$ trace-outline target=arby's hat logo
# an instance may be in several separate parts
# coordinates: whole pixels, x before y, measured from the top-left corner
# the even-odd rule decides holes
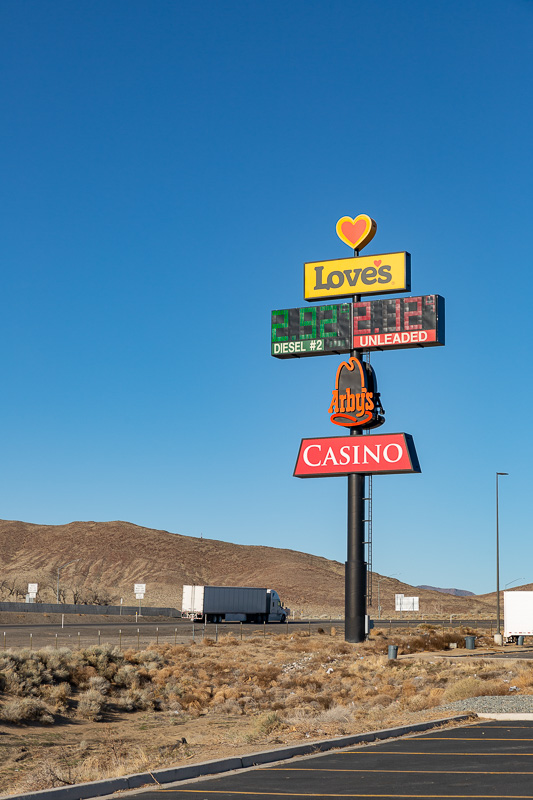
[[[351,356],[348,362],[342,362],[337,369],[335,387],[328,412],[332,423],[345,427],[360,427],[368,429],[380,426],[385,422],[384,412],[377,389],[377,382],[374,371],[368,363]]]

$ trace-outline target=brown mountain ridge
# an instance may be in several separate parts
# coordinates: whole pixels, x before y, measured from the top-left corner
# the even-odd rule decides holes
[[[146,593],[142,605],[180,607],[183,583],[264,586],[275,588],[285,602],[296,614],[331,617],[342,617],[344,608],[344,564],[293,550],[263,546],[239,545],[216,540],[196,538],[143,527],[124,521],[100,522],[78,521],[63,525],[46,525],[0,520],[0,600],[24,600],[28,582],[37,582],[39,586],[38,600],[55,601],[59,567],[61,599],[65,602],[109,602],[135,606],[134,583],[146,583]],[[482,616],[492,615],[490,597],[460,597],[416,588],[395,579],[373,573],[373,605],[369,612],[373,617],[378,617],[378,599],[382,617],[394,616],[394,593],[420,596],[420,613],[429,616],[449,615]]]

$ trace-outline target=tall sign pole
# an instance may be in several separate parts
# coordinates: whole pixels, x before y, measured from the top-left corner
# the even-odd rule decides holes
[[[347,508],[347,560],[345,564],[345,641],[357,643],[365,640],[365,634],[367,579],[367,565],[364,558],[365,526],[365,476],[359,473],[352,473],[347,476],[348,487]],[[351,349],[351,357],[361,360],[361,352],[357,349]],[[352,427],[349,435],[359,436],[363,433],[360,428]],[[359,302],[361,298],[357,295],[353,295],[353,303]],[[359,252],[354,246],[354,257],[358,257]],[[339,233],[340,220],[337,226],[337,232]]]
[[[345,640],[351,642],[360,642],[365,640],[366,596],[366,571],[367,567],[364,557],[365,527],[364,513],[365,505],[365,475],[358,473],[348,474],[347,555],[347,560],[345,564]],[[361,435],[361,431],[352,428],[351,435],[356,436]],[[354,350],[352,356],[359,358],[358,351]]]
[[[366,475],[418,473],[420,468],[412,437],[408,433],[361,434],[384,424],[385,418],[375,374],[369,363],[362,360],[363,351],[413,348],[444,345],[444,299],[437,294],[416,297],[367,299],[368,295],[404,293],[411,289],[410,254],[405,251],[361,257],[360,252],[373,238],[377,229],[376,221],[363,214],[353,218],[344,216],[337,222],[336,231],[339,238],[353,249],[354,257],[304,263],[304,299],[309,302],[347,298],[352,301],[328,305],[276,310],[272,312],[271,337],[271,355],[280,359],[349,353],[349,360],[338,365],[329,411],[331,423],[348,429],[348,436],[302,439],[293,476],[302,478],[348,476],[347,517],[347,559],[345,563],[345,639],[350,642],[362,642],[366,635],[367,565],[365,561],[365,479]]]

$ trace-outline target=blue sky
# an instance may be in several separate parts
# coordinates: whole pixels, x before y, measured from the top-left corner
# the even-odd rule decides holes
[[[446,299],[447,347],[379,353],[372,358],[387,415],[383,431],[406,431],[414,436],[423,474],[374,478],[374,569],[408,582],[490,591],[495,587],[495,472],[511,473],[500,481],[501,583],[533,581],[530,505],[532,435],[530,334],[532,137],[532,0],[434,0],[217,2],[13,0],[0,4],[1,268],[1,517],[45,524],[120,519],[181,534],[296,549],[344,561],[346,546],[346,478],[299,481],[291,476],[301,437],[336,435],[327,413],[339,356],[280,361],[270,356],[270,309],[303,306],[303,262],[350,255],[334,231],[339,216],[367,213],[378,222],[378,233],[364,254],[409,250],[412,255],[412,294],[441,293]]]

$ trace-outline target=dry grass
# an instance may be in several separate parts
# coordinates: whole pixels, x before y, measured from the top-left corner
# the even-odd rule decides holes
[[[41,754],[36,744],[32,767],[24,752],[11,754],[0,767],[0,778],[7,791],[28,791],[160,767],[190,759],[201,760],[254,746],[372,730],[423,718],[441,717],[439,706],[453,700],[486,694],[533,693],[533,668],[527,661],[495,664],[478,659],[454,661],[431,658],[388,661],[386,652],[392,640],[401,653],[433,652],[446,649],[451,641],[464,645],[464,635],[420,629],[391,640],[380,632],[361,645],[352,645],[331,636],[284,635],[240,641],[232,637],[177,646],[154,646],[140,652],[103,645],[76,651],[8,651],[0,655],[0,719],[4,727],[2,741],[18,745],[17,727],[29,725],[37,743],[61,721],[59,733]],[[64,745],[82,735],[78,744]]]
[[[18,724],[29,721],[37,721],[46,724],[53,724],[54,719],[45,703],[37,699],[16,697],[5,702],[0,708],[0,721],[8,723],[14,723]]]

